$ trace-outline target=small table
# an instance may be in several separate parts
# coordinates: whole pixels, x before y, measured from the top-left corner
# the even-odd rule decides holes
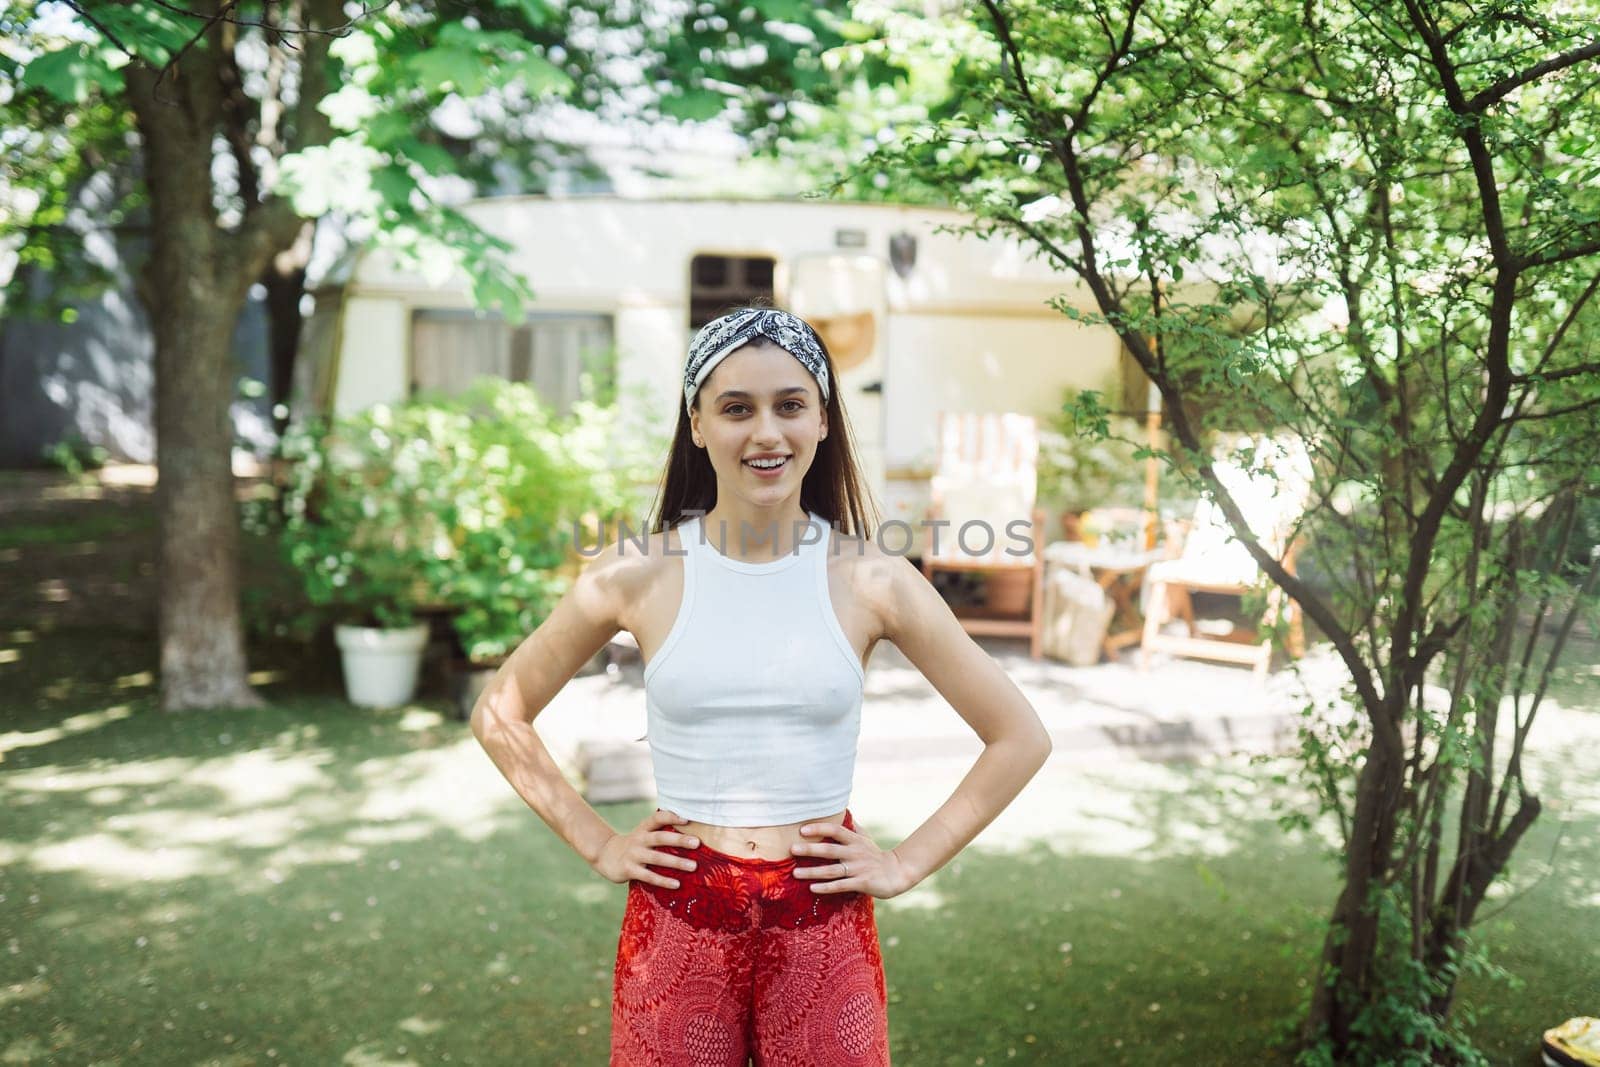
[[[1092,577],[1115,605],[1115,612],[1102,645],[1104,655],[1114,659],[1121,648],[1142,641],[1143,617],[1136,599],[1142,588],[1144,576],[1150,564],[1164,557],[1163,550],[1131,551],[1121,547],[1090,546],[1080,542],[1053,542],[1045,548],[1045,564],[1068,566]]]

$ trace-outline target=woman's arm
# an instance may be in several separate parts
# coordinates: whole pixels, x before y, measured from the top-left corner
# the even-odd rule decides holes
[[[882,620],[883,634],[913,663],[985,743],[984,751],[947,801],[893,850],[911,880],[907,890],[945,865],[1005,809],[1042,766],[1053,748],[1049,735],[1031,704],[996,662],[968,635],[934,586],[906,557],[884,555],[874,600]]]
[[[532,726],[533,720],[587,661],[620,630],[621,570],[624,565],[612,546],[587,566],[543,623],[512,652],[476,701],[470,719],[472,732],[519,795],[563,840],[593,866],[607,841],[616,833],[565,778]]]

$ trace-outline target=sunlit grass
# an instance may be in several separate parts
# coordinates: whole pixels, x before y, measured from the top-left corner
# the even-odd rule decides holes
[[[360,712],[331,697],[286,693],[267,711],[163,717],[144,696],[115,718],[82,711],[54,743],[17,752],[29,762],[0,777],[8,819],[0,844],[0,915],[14,951],[0,954],[0,1059],[64,1061],[216,1062],[225,1051],[242,1062],[603,1063],[609,1026],[610,969],[624,893],[595,875],[518,800],[459,722],[428,700],[390,712]],[[1233,759],[1205,767],[1130,762],[1102,768],[1052,764],[980,841],[910,894],[878,903],[897,1063],[1172,1063],[1282,1063],[1274,1043],[1302,997],[1334,879],[1319,839],[1283,835],[1272,820],[1294,791],[1264,784],[1261,769]],[[1497,958],[1529,983],[1522,992],[1472,984],[1483,1043],[1503,1063],[1520,1063],[1535,1031],[1577,1011],[1580,990],[1600,987],[1600,960],[1575,933],[1591,923],[1600,869],[1586,849],[1564,850],[1557,872],[1540,877],[1558,821],[1574,844],[1600,827],[1600,800],[1582,783],[1531,836],[1518,883],[1538,881],[1486,929]],[[851,809],[875,840],[891,844],[949,794],[957,776],[910,789],[859,784]],[[1575,767],[1596,737],[1574,733],[1563,751],[1541,754],[1538,772]],[[637,824],[649,804],[602,806],[612,826]]]
[[[126,718],[132,714],[132,708],[126,704],[119,704],[95,711],[73,715],[61,720],[57,725],[30,731],[11,731],[0,735],[0,761],[9,750],[50,744],[72,735],[94,731],[112,722]]]
[[[609,1031],[610,980],[625,889],[598,877],[524,805],[439,697],[381,713],[345,705],[325,647],[257,646],[250,658],[269,708],[167,716],[156,709],[154,638],[140,630],[7,623],[0,681],[0,1063],[603,1064]],[[1306,795],[1237,758],[1202,766],[1121,761],[1052,763],[969,849],[910,893],[876,905],[888,979],[894,1061],[911,1067],[1003,1063],[1249,1065],[1285,1062],[1277,1041],[1297,1015],[1337,881],[1326,823],[1309,835],[1283,833],[1274,819]],[[1546,804],[1481,932],[1494,960],[1524,980],[1521,991],[1473,978],[1461,999],[1477,1011],[1476,1038],[1495,1064],[1529,1064],[1540,1029],[1587,1010],[1600,976],[1600,715],[1600,674],[1580,658],[1559,671],[1529,772]],[[965,767],[943,773],[859,775],[850,805],[864,831],[886,847],[913,830],[951,794]],[[598,809],[618,829],[638,823],[653,806],[642,801]]]

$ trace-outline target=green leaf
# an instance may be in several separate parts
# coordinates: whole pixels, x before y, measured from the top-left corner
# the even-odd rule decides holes
[[[453,91],[469,96],[480,92],[485,85],[486,69],[482,56],[456,47],[440,46],[417,53],[406,61],[406,67],[428,91]]]
[[[845,41],[859,42],[873,39],[878,36],[878,30],[870,24],[853,20],[846,20],[839,23],[834,29]]]
[[[496,0],[496,6],[506,10],[518,12],[526,19],[530,26],[541,27],[549,23],[553,13],[551,6],[543,0]]]
[[[372,186],[387,203],[399,207],[409,206],[412,193],[416,190],[417,184],[402,164],[390,163],[376,169],[372,174]]]
[[[705,121],[721,114],[729,99],[722,94],[708,89],[697,88],[686,90],[677,95],[664,96],[660,102],[660,110],[668,116],[689,121]]]
[[[76,104],[83,104],[95,88],[111,93],[121,92],[124,81],[120,72],[112,69],[100,52],[87,43],[81,43],[41,55],[28,63],[21,76],[20,84],[41,89],[60,101]]]
[[[756,0],[753,6],[768,20],[806,25],[812,16],[812,5],[802,0]]]
[[[94,6],[96,20],[145,61],[157,65],[165,65],[176,51],[189,41],[194,31],[193,25],[181,16],[146,3],[101,3]]]
[[[364,129],[367,142],[375,148],[382,150],[403,150],[396,147],[412,138],[416,123],[412,117],[402,112],[390,110],[380,112],[367,122]]]
[[[440,176],[456,173],[456,159],[447,150],[440,146],[411,138],[394,145],[395,151],[416,163],[431,175]]]
[[[521,81],[530,96],[536,97],[549,93],[567,94],[573,87],[573,81],[567,73],[544,57],[530,52],[526,54],[516,63],[506,68],[508,82]]]

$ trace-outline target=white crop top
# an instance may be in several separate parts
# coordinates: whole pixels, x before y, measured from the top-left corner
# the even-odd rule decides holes
[[[826,580],[831,533],[828,521],[813,511],[806,544],[768,561],[748,562],[730,558],[704,537],[698,516],[677,526],[683,549],[684,592],[674,624],[644,671],[647,726],[659,806],[689,820],[729,826],[780,825],[826,816],[846,808],[852,787],[865,673],[834,612]]]

